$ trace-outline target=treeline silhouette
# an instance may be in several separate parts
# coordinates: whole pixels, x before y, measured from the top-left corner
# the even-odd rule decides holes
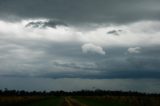
[[[34,95],[39,96],[107,96],[105,95],[113,96],[160,96],[160,94],[158,93],[143,93],[139,92],[127,91],[126,92],[122,91],[118,91],[102,90],[99,89],[95,90],[88,90],[72,91],[61,91],[63,90],[57,91],[48,91],[50,92],[44,91],[33,91],[17,90],[9,90],[5,88],[4,90],[0,90],[0,95],[3,96],[3,95],[6,96],[36,96]]]

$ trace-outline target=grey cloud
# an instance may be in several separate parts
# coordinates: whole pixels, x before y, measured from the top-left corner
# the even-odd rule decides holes
[[[124,51],[122,50],[126,48],[120,48],[123,49],[121,50],[116,49],[115,51],[116,52],[120,54],[114,54],[113,52],[114,48],[113,50],[107,50],[113,53],[111,54],[108,52],[110,58],[103,59],[103,61],[97,62],[97,67],[98,65],[100,72],[101,70],[101,78],[117,78],[115,77],[122,78],[160,78],[159,63],[160,65],[160,58],[156,57],[158,56],[152,53],[160,53],[159,52],[159,50],[157,50],[158,46],[154,46],[150,47],[144,47],[141,53],[139,54],[126,54],[122,55]],[[127,50],[127,47],[126,49]],[[155,51],[156,49],[156,52]],[[149,51],[151,52],[148,52]]]
[[[60,21],[49,20],[47,21],[40,21],[34,22],[30,22],[25,26],[27,27],[40,28],[44,28],[49,27],[56,28],[58,26],[66,26],[68,25]]]
[[[131,53],[140,53],[141,49],[140,47],[130,47],[132,48],[128,48],[128,52]]]
[[[159,43],[153,43],[158,42],[159,28],[159,24],[152,23],[152,21],[160,19],[160,1],[156,0],[120,0],[122,1],[114,0],[0,0],[0,19],[2,23],[1,26],[2,30],[0,33],[0,89],[7,88],[13,89],[46,90],[58,90],[62,89],[67,90],[92,89],[93,86],[103,89],[120,90],[154,91],[159,92],[160,90],[160,69],[160,47]],[[132,23],[144,20],[151,20],[151,23],[145,23],[146,21],[138,28],[139,24],[132,27],[133,31],[133,41],[137,38],[141,40],[133,45],[129,43],[130,37],[122,36],[115,37],[115,36],[106,37],[105,35],[121,35],[122,29],[123,25],[118,28],[113,28],[113,30],[109,30],[107,28],[118,27],[115,25],[119,24],[130,25],[125,23]],[[38,32],[39,30],[31,28],[45,28],[41,30],[48,31],[47,27],[54,28],[60,25],[61,26],[70,26],[65,30],[72,33],[61,35],[54,33],[54,37],[49,33]],[[92,41],[96,40],[100,43],[102,39],[102,45],[97,44],[99,49],[88,48],[86,49],[87,53],[83,53],[81,46],[90,42],[90,37]],[[116,47],[112,45],[107,45],[111,42],[115,43],[121,40],[114,38],[121,38],[122,37],[125,45],[116,45]],[[138,49],[132,48],[131,53],[128,53],[128,47],[141,47],[140,52],[136,53]],[[30,28],[23,28],[23,22],[27,22],[30,20],[36,20],[29,23],[25,26]],[[72,41],[67,39],[67,38],[70,34],[74,36]],[[49,21],[37,21],[37,19],[46,19]],[[14,31],[7,29],[10,24]],[[14,25],[8,22],[10,21],[17,21]],[[100,32],[96,33],[95,29],[99,31],[96,27],[100,27]],[[144,42],[151,42],[147,45],[141,44]],[[86,38],[78,35],[83,34],[83,30]],[[105,31],[101,33],[104,24],[105,27]],[[85,39],[81,42],[77,41],[77,36],[79,40]],[[105,54],[105,50],[107,55],[100,55],[96,53]],[[5,23],[4,25],[2,20],[8,20]],[[148,37],[143,39],[143,34]],[[158,37],[149,36],[151,34],[152,34]],[[100,34],[104,35],[106,41]],[[106,23],[110,23],[108,27],[107,27]],[[31,32],[37,31],[35,36],[35,34]],[[18,27],[22,27],[18,31]],[[72,32],[71,30],[78,30]],[[105,41],[103,46],[103,39]],[[31,86],[36,84],[38,86]],[[58,35],[59,37],[54,40]],[[79,26],[75,26],[73,25],[81,25]],[[57,29],[53,30],[61,31]],[[106,28],[108,32],[105,32]],[[21,34],[25,34],[22,37]],[[47,34],[47,37],[43,37]],[[50,39],[51,36],[54,39]],[[65,86],[71,84],[71,86]],[[27,32],[30,32],[26,35]],[[90,33],[94,34],[89,35]],[[132,39],[132,32],[131,37]]]
[[[37,40],[31,39],[30,40],[14,38],[15,39],[5,38],[1,38],[0,54],[0,76],[17,77],[33,77],[56,78],[76,78],[101,79],[105,79],[122,78],[120,79],[133,78],[137,79],[144,78],[154,78],[159,79],[160,77],[159,67],[160,61],[159,55],[160,51],[159,49],[159,45],[153,45],[149,47],[142,47],[141,53],[133,54],[125,54],[129,47],[118,47],[102,48],[106,51],[107,49],[107,54],[102,56],[94,54],[86,54],[82,53],[81,48],[81,44],[75,43],[58,43],[47,40],[41,39]]]
[[[150,56],[150,57],[143,56],[145,57],[142,56],[138,57],[140,56],[136,57],[131,57],[126,60],[131,64],[132,64],[132,65],[135,70],[139,70],[146,71],[144,70],[148,71],[146,70],[153,71],[158,71],[159,65],[158,65],[160,62],[160,58]]]
[[[93,90],[97,89],[112,90],[119,90],[130,91],[128,90],[143,92],[150,92],[155,93],[160,92],[160,80],[158,79],[113,79],[88,79],[70,78],[55,79],[37,78],[22,78],[4,77],[0,77],[0,89],[8,88],[9,89],[27,90],[31,91],[35,90],[39,90],[43,91],[44,90],[48,91],[55,90],[62,90],[69,91],[86,89]],[[35,85],[37,86],[32,86]],[[92,88],[94,87],[95,89]],[[71,86],[68,86],[69,85]]]
[[[121,30],[110,30],[112,31],[108,31],[107,34],[110,34],[118,36],[121,34],[119,33],[123,31]]]
[[[58,19],[63,20],[70,23],[80,23],[78,24],[85,23],[102,23],[107,22],[105,23],[116,22],[120,23],[127,22],[131,22],[140,20],[159,19],[160,17],[159,13],[160,9],[159,6],[160,2],[157,0],[140,0],[142,1],[136,0],[123,0],[119,1],[115,0],[79,0],[81,1],[75,0],[44,0],[14,0],[15,1],[8,0],[1,0],[0,3],[0,8],[1,18],[5,19],[11,15],[13,19],[16,15],[17,17],[28,18],[37,18],[42,17],[40,18]]]
[[[54,60],[53,65],[60,67],[68,68],[66,67],[71,68],[78,70],[76,69],[87,70],[89,71],[90,70],[95,70],[96,68],[96,64],[89,62],[91,63],[87,63],[87,61],[84,65],[84,63],[79,63],[71,62],[67,61],[69,62],[61,62],[55,61]]]

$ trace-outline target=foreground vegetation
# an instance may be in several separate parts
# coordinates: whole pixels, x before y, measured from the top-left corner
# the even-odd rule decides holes
[[[135,92],[131,92],[111,91],[104,91],[100,90],[94,91],[85,91],[87,90],[72,92],[57,91],[55,92],[35,92],[37,91],[32,92],[20,91],[10,90],[6,90],[4,91],[0,91],[0,106],[160,106],[160,95],[158,94],[148,94]]]
[[[56,96],[1,96],[0,99],[0,106],[14,106],[12,105],[17,106],[61,106],[61,105],[63,101],[63,97],[58,96],[54,97]]]

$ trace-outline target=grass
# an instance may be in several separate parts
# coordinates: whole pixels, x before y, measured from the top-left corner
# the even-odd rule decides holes
[[[45,97],[39,96],[0,96],[0,106],[11,106],[15,104],[18,106],[21,104],[30,103],[31,101],[35,101],[43,99]]]
[[[0,106],[14,106],[12,105],[17,106],[61,106],[61,104],[63,101],[63,97],[55,96],[50,97],[40,96],[0,96]]]
[[[75,99],[82,103],[87,105],[88,106],[130,106],[128,105],[127,104],[116,101],[115,100],[107,101],[105,99],[101,98],[97,98],[91,97],[92,98],[86,97],[74,97]]]
[[[156,96],[158,97],[154,96],[156,97],[152,96],[89,96],[91,97],[87,96],[80,96],[82,97],[78,96],[80,97],[76,96],[78,97],[72,97],[74,98],[78,101],[82,103],[87,105],[88,106],[160,106],[160,97]]]
[[[71,96],[73,97],[69,96],[0,96],[0,106],[160,106],[160,98],[159,96],[155,97],[157,96]]]
[[[23,106],[61,106],[61,105],[63,101],[63,97],[48,97],[50,98],[46,98],[40,101],[32,102],[26,105]]]

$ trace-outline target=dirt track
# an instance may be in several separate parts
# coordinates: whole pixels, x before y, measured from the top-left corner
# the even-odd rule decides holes
[[[76,100],[70,97],[66,97],[65,96],[64,101],[62,105],[63,106],[88,106],[84,104],[83,104]]]

